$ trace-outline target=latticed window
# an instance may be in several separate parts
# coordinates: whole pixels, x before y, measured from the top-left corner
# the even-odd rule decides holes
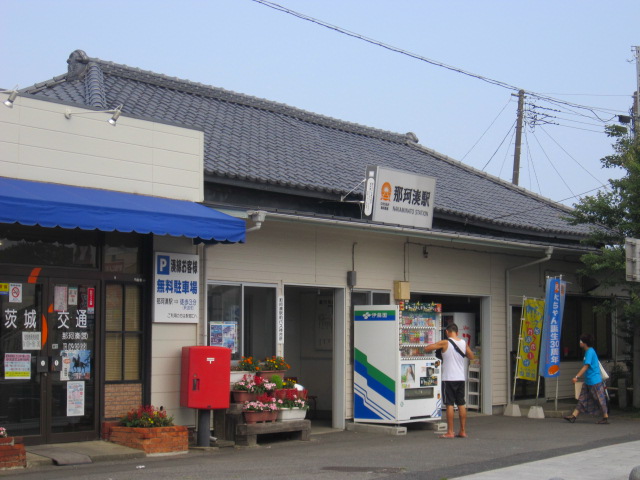
[[[140,381],[142,366],[142,291],[139,285],[109,284],[106,287],[106,326],[105,347],[106,351],[105,362],[106,381],[110,382],[127,381]]]

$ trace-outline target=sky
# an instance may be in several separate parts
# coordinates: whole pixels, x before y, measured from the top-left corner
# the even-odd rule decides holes
[[[604,134],[604,124],[617,123],[617,115],[628,115],[638,80],[632,46],[640,45],[640,1],[562,0],[515,1],[511,0],[274,0],[275,4],[320,21],[312,22],[252,0],[109,0],[0,0],[4,19],[0,37],[5,59],[0,65],[0,89],[23,88],[65,73],[70,52],[81,48],[89,56],[274,101],[343,120],[398,133],[414,132],[423,146],[507,181],[512,180],[518,88],[525,90],[525,124],[522,137],[519,185],[537,194],[570,206],[583,194],[593,194],[622,172],[602,168],[600,158],[612,154],[612,140]]]

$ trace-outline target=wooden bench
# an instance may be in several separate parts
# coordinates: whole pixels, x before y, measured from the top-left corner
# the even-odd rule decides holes
[[[295,421],[258,423],[252,424],[236,424],[235,441],[236,445],[245,446],[257,446],[257,436],[263,434],[267,434],[293,432],[295,439],[306,441],[310,440],[311,424],[311,420],[293,420]]]

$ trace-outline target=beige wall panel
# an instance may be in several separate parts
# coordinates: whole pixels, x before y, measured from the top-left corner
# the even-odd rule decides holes
[[[25,166],[29,165],[50,168],[83,175],[98,177],[104,177],[103,187],[112,189],[117,186],[117,182],[121,179],[148,183],[153,171],[150,165],[113,159],[109,160],[101,156],[97,156],[86,153],[75,153],[22,145],[21,150],[21,163]]]
[[[159,195],[191,201],[203,201],[203,149],[204,137],[202,131],[124,117],[120,117],[116,128],[106,123],[111,114],[27,98],[19,98],[13,109],[4,109],[0,115],[0,141],[13,141],[1,144],[3,153],[0,159],[0,171],[5,176],[151,195]],[[78,114],[68,119],[63,115],[67,109]],[[167,165],[176,165],[175,169],[167,169]]]
[[[18,143],[0,142],[0,175],[5,176],[12,176],[12,172],[20,165],[19,161],[20,155],[19,157],[20,148]]]
[[[428,247],[429,257],[424,259],[421,248],[416,252],[417,246],[411,245],[411,255],[409,263],[411,287],[414,292],[419,285],[421,291],[436,293],[441,293],[473,295],[487,295],[490,291],[490,255],[446,248],[447,249]]]
[[[20,141],[20,128],[17,124],[5,121],[0,120],[0,142],[17,143]]]
[[[179,152],[157,148],[154,148],[153,153],[153,162],[156,167],[163,167],[172,170],[185,170],[197,174],[201,177],[203,176],[202,160],[200,156],[197,152]]]
[[[166,150],[176,152],[185,152],[199,154],[200,143],[198,135],[182,134],[182,132],[188,132],[188,130],[182,128],[180,132],[174,130],[173,134],[172,132],[166,128],[161,131],[156,131],[152,132],[153,144],[156,149]]]
[[[153,177],[152,177],[154,184],[167,185],[171,185],[178,187],[192,188],[196,186],[198,181],[201,176],[198,172],[189,171],[180,169],[178,164],[176,164],[176,168],[168,168],[155,166],[153,170]]]
[[[21,144],[28,146],[97,157],[102,159],[102,163],[109,163],[113,160],[122,160],[133,164],[138,163],[151,164],[153,150],[147,146],[118,142],[101,138],[75,134],[24,126],[21,130],[20,135]],[[83,169],[82,164],[75,167]]]
[[[207,252],[208,279],[225,279],[231,281],[247,281],[272,283],[279,280],[293,283],[314,284],[316,276],[316,266],[314,250],[316,242],[315,229],[311,228],[307,231],[293,231],[286,223],[284,228],[277,229],[274,223],[269,226],[268,219],[260,231],[247,233],[247,243],[242,245],[224,245],[208,247]]]
[[[191,189],[184,187],[178,187],[170,185],[164,185],[155,183],[153,187],[152,195],[155,196],[187,201],[197,202],[200,197],[200,189]]]

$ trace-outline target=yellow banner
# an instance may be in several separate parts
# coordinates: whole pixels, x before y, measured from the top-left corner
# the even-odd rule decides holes
[[[523,303],[523,310],[520,329],[520,333],[518,357],[516,369],[516,378],[533,381],[537,379],[540,343],[544,316],[544,300],[526,298]]]

